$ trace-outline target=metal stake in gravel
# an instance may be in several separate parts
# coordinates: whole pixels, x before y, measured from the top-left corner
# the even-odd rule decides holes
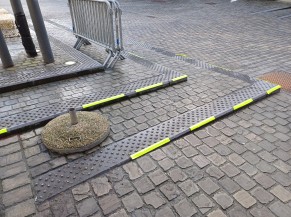
[[[98,145],[107,138],[110,132],[110,126],[108,120],[103,116],[97,113],[91,112],[76,112],[75,108],[70,108],[68,114],[65,114],[58,117],[49,122],[44,128],[42,132],[42,139],[44,144],[47,148],[51,150],[62,154],[66,154],[80,152],[85,151],[94,147]]]

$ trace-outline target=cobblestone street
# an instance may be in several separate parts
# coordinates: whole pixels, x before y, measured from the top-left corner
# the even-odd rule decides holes
[[[255,82],[266,73],[275,72],[291,73],[291,20],[291,9],[269,12],[267,10],[291,6],[291,2],[262,0],[254,1],[240,0],[233,2],[222,0],[205,1],[199,0],[147,0],[143,1],[120,0],[126,60],[118,60],[113,69],[8,92],[0,93],[0,128],[21,126],[22,120],[37,121],[39,114],[49,114],[48,110],[64,106],[68,102],[78,102],[94,94],[111,91],[118,88],[126,88],[136,82],[153,78],[169,72],[188,76],[187,80],[109,104],[93,110],[106,116],[111,124],[110,134],[101,146],[82,153],[61,155],[47,149],[41,141],[42,126],[0,138],[0,216],[7,217],[35,216],[40,217],[186,217],[290,217],[291,209],[291,93],[284,89],[246,107],[218,119],[202,128],[189,133],[137,159],[117,162],[119,151],[106,153],[116,164],[97,175],[90,175],[90,167],[80,172],[80,180],[71,174],[79,169],[71,166],[75,162],[90,162],[107,147],[122,145],[128,147],[127,138],[135,138],[135,144],[145,145],[138,137],[139,133],[146,132],[192,110],[201,108],[220,99],[247,89],[252,90]],[[67,1],[52,1],[42,0],[40,4],[48,33],[52,39],[72,48],[77,40],[71,31],[72,25]],[[97,45],[81,46],[80,51],[98,62],[103,62],[107,54]],[[37,183],[53,181],[52,186],[45,184],[53,196],[40,200]],[[61,181],[54,177],[41,181],[43,175],[50,174],[59,171],[68,184],[57,189],[53,185]],[[70,55],[60,50],[56,56],[58,64],[70,60]],[[29,64],[16,66],[25,71],[33,68],[36,63],[27,59],[23,52],[22,57]],[[157,138],[163,137],[170,130],[160,126]],[[9,0],[4,0],[0,7],[10,11]],[[71,179],[76,179],[77,184],[69,185]],[[31,116],[27,117],[20,116],[26,112]],[[6,73],[0,64],[0,73]],[[155,136],[146,133],[147,138]]]

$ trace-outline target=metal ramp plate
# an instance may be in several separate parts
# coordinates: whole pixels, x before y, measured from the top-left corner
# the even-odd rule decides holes
[[[122,140],[118,141],[100,149],[96,152],[83,158],[78,159],[67,164],[42,175],[34,179],[34,189],[36,193],[36,202],[40,203],[53,196],[112,168],[125,163],[131,160],[139,157],[184,135],[219,118],[260,99],[280,90],[280,86],[267,83],[263,81],[257,81],[254,84],[219,99],[178,116],[167,121]]]
[[[11,133],[40,125],[66,112],[68,108],[76,108],[77,111],[99,107],[107,103],[135,96],[139,94],[159,88],[165,87],[171,85],[187,80],[187,75],[183,75],[175,71],[169,70],[162,74],[145,79],[136,81],[120,87],[114,88],[108,90],[90,94],[77,98],[73,98],[69,100],[58,103],[51,104],[47,106],[26,111],[12,115],[0,118],[0,136],[9,133]]]
[[[70,56],[73,60],[77,62],[75,65],[58,68],[52,68],[48,69],[44,68],[37,71],[32,72],[34,73],[28,72],[30,73],[24,71],[20,72],[16,72],[11,75],[11,73],[2,74],[0,80],[0,91],[1,93],[9,91],[13,91],[19,89],[38,85],[50,82],[57,80],[70,78],[97,72],[100,71],[104,71],[104,67],[100,63],[86,55],[65,44],[58,40],[53,37],[50,37],[50,40],[53,44],[55,46]]]

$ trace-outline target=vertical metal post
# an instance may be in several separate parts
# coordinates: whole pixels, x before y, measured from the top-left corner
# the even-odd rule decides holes
[[[50,44],[46,29],[44,23],[43,19],[39,5],[38,0],[27,0],[27,4],[30,14],[34,27],[37,37],[40,48],[43,58],[44,62],[48,64],[54,62],[54,58]]]
[[[31,57],[33,57],[37,56],[37,52],[36,51],[35,46],[31,37],[31,36],[27,22],[26,17],[24,13],[22,5],[20,0],[10,0],[10,1],[13,11],[15,17],[16,25],[18,29],[21,36],[22,42],[27,54]]]
[[[3,69],[4,68],[12,67],[14,65],[12,60],[6,43],[1,29],[0,27],[0,57],[3,65]]]
[[[76,125],[78,122],[77,116],[75,108],[69,108],[69,112],[71,120],[71,125]]]

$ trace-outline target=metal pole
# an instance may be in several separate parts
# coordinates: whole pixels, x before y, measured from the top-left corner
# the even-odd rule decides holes
[[[54,62],[54,58],[50,44],[46,29],[44,23],[41,11],[39,5],[38,0],[27,0],[27,4],[30,14],[34,27],[37,37],[40,48],[43,58],[44,62],[48,64]]]
[[[78,122],[76,111],[75,108],[69,108],[69,112],[71,120],[71,125],[75,125],[79,123]]]
[[[10,0],[10,1],[13,11],[15,18],[16,25],[18,29],[21,36],[22,42],[28,56],[33,57],[37,56],[37,52],[36,51],[35,46],[31,37],[31,36],[27,22],[26,17],[24,13],[22,5],[20,0]]]
[[[3,65],[3,69],[4,68],[12,67],[14,65],[12,60],[6,43],[1,29],[0,27],[0,57]]]

